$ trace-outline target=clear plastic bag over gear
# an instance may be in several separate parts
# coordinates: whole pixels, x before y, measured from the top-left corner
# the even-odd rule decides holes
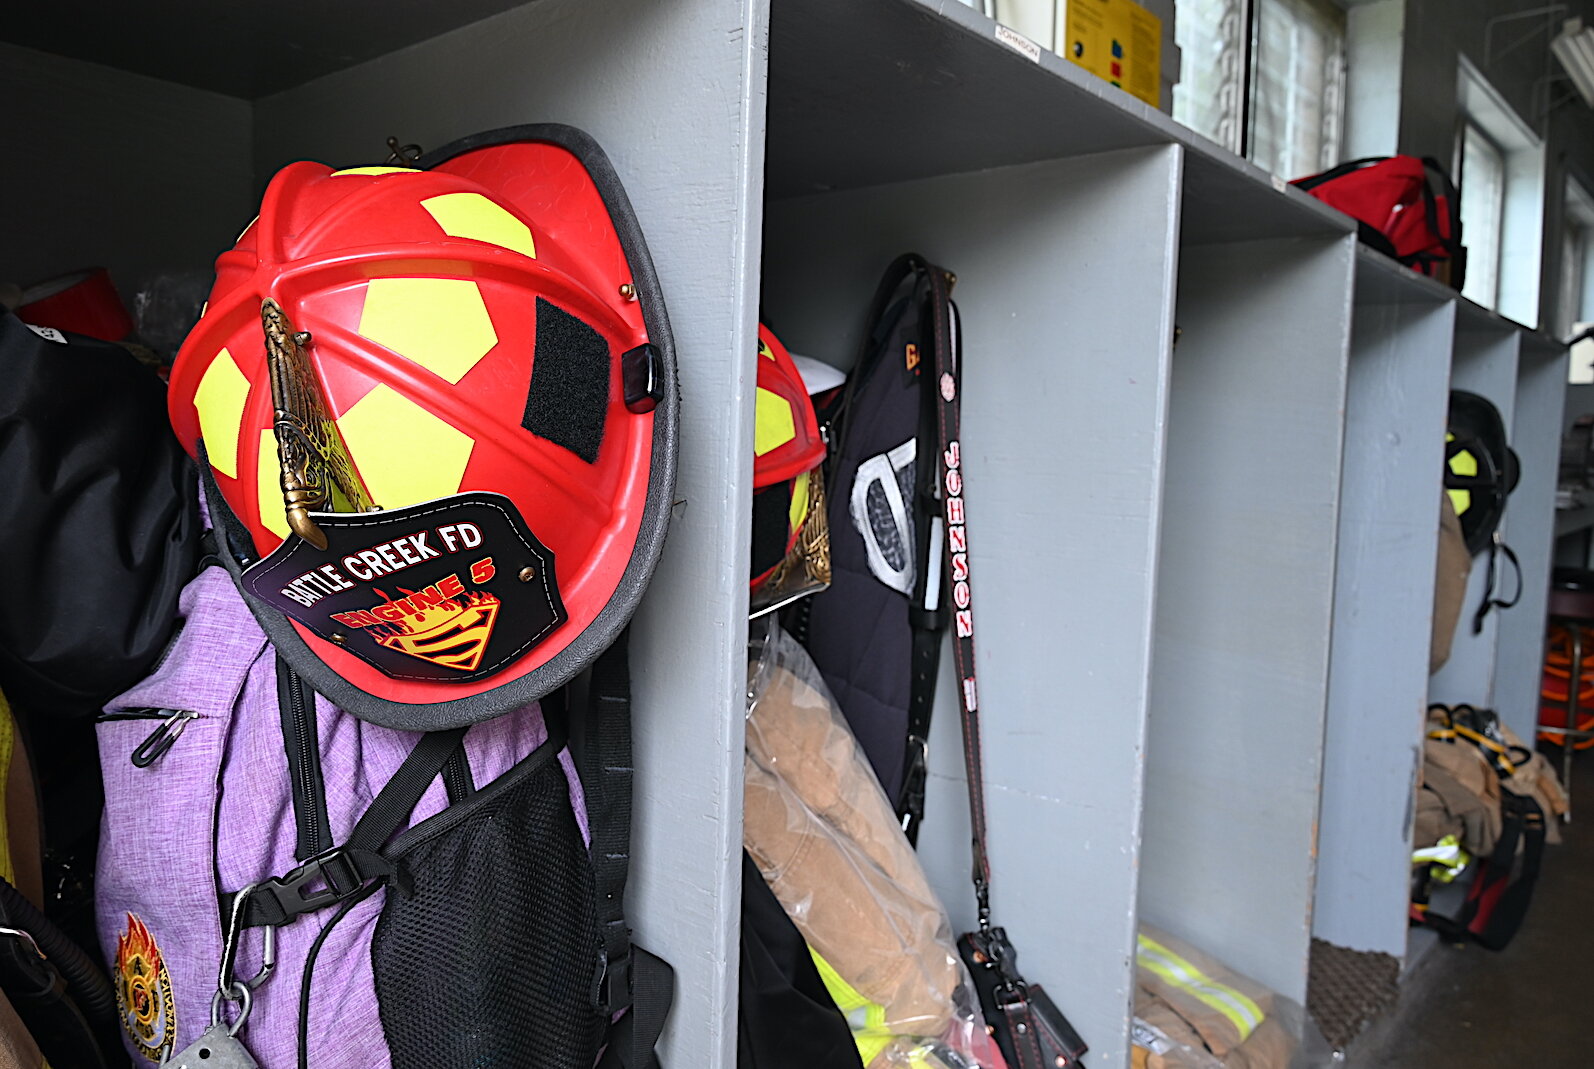
[[[1132,1069],[1324,1069],[1333,1057],[1319,1030],[1300,1005],[1238,973],[1196,947],[1150,925],[1142,923],[1137,940],[1136,994],[1132,1030]]]
[[[850,1023],[863,1063],[871,1069],[1006,1069],[980,1018],[973,986],[955,950],[948,920],[869,765],[805,650],[769,618],[755,622],[749,669],[749,703],[745,765],[745,847],[811,950],[827,988]]]

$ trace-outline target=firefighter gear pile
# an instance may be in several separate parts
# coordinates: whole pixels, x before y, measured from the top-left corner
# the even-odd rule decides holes
[[[1556,819],[1568,810],[1568,799],[1547,760],[1533,751],[1490,710],[1436,705],[1430,707],[1421,783],[1418,789],[1414,835],[1411,923],[1429,926],[1451,941],[1475,941],[1491,949],[1503,949],[1514,936],[1530,904],[1539,871],[1544,843],[1561,841]],[[1470,867],[1473,871],[1464,905],[1458,917],[1445,917],[1429,908],[1433,886],[1452,882]]]
[[[1326,1045],[1299,1006],[1238,973],[1193,946],[1153,926],[1142,924],[1138,937],[1132,1061],[1133,1069],[1287,1069],[1326,1062]]]
[[[959,1058],[992,1069],[994,1049],[977,1014],[972,986],[953,946],[948,921],[867,762],[807,654],[795,640],[772,623],[749,669],[744,842],[751,857],[809,946],[832,997],[851,1023],[861,1060],[873,1069],[956,1066]]]

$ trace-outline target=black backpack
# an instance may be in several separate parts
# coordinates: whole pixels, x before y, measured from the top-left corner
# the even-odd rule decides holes
[[[839,402],[819,414],[832,446],[827,475],[832,586],[800,606],[791,627],[808,648],[913,842],[923,815],[925,755],[942,635],[948,619],[944,607],[926,608],[940,594],[941,546],[932,544],[932,532],[939,528],[939,505],[934,496],[938,443],[930,339],[930,271],[939,270],[911,253],[894,260],[883,276],[871,304],[863,349]]]
[[[8,385],[0,399],[0,497],[7,503],[0,532],[0,553],[26,571],[28,596],[8,598],[0,608],[0,688],[20,708],[57,718],[95,716],[105,701],[147,674],[172,634],[180,590],[194,574],[201,531],[195,470],[169,430],[164,384],[121,346],[47,328],[34,328],[7,312],[0,319],[0,360]]]

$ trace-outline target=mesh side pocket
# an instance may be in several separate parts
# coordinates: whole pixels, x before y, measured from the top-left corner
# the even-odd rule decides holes
[[[474,797],[418,826],[419,841],[401,845],[405,889],[390,885],[372,947],[376,989],[393,1069],[591,1069],[600,1048],[604,1025],[592,1002],[599,936],[592,868],[571,808],[565,777],[558,761],[544,761],[532,768],[518,767]]]

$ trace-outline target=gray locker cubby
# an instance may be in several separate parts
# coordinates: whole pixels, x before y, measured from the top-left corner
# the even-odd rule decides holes
[[[1557,341],[1540,334],[1521,334],[1517,382],[1513,405],[1513,444],[1520,457],[1521,479],[1510,498],[1503,526],[1505,539],[1522,561],[1521,595],[1516,605],[1502,613],[1499,625],[1500,648],[1495,703],[1503,720],[1532,746],[1539,712],[1550,573],[1554,550],[1555,500],[1560,451],[1561,414],[1567,385],[1567,351]],[[1505,598],[1512,592],[1512,575],[1501,578]]]
[[[1514,729],[1530,740],[1535,722],[1554,519],[1554,489],[1566,351],[1555,339],[1531,332],[1366,249],[1360,251],[1354,312],[1329,706],[1326,734],[1313,936],[1340,946],[1403,957],[1408,969],[1434,941],[1430,932],[1407,929],[1413,791],[1419,774],[1427,701],[1494,706]],[[1510,500],[1504,532],[1522,561],[1522,595],[1515,608],[1492,612],[1478,635],[1471,625],[1487,578],[1487,557],[1476,557],[1449,661],[1436,675],[1428,676],[1436,535],[1435,516],[1419,495],[1442,467],[1444,422],[1449,388],[1477,391],[1499,405],[1522,461],[1522,481]],[[1497,585],[1508,598],[1517,582],[1504,563]],[[1456,908],[1455,893],[1449,888],[1434,901],[1440,913]]]
[[[773,201],[765,211],[765,309],[794,351],[850,364],[875,279],[897,253],[912,249],[956,273],[964,358],[963,445],[992,860],[994,915],[1010,929],[1029,977],[1045,984],[1109,1066],[1124,1059],[1125,1012],[1133,993],[1132,958],[1144,725],[1154,583],[1181,152],[1165,145]],[[966,794],[954,676],[945,655],[930,743],[932,776],[919,852],[957,931],[975,927]]]
[[[1506,524],[1530,587],[1520,607],[1459,638],[1450,668],[1425,683],[1434,525],[1417,488],[1436,459],[1446,379],[1493,397],[1515,424],[1525,467],[1554,457],[1560,349],[1355,245],[1351,221],[1045,50],[1033,58],[999,40],[996,23],[956,0],[473,0],[447,16],[394,5],[379,38],[357,42],[358,20],[324,19],[312,49],[293,53],[293,12],[217,22],[203,46],[152,36],[171,82],[4,45],[0,75],[31,153],[1,178],[10,203],[41,203],[41,220],[93,195],[104,144],[131,159],[145,143],[171,167],[121,167],[89,227],[103,232],[108,266],[136,280],[173,258],[226,248],[272,171],[296,157],[342,165],[379,162],[387,135],[431,147],[490,126],[557,120],[588,129],[610,154],[635,207],[665,290],[680,361],[683,422],[676,515],[662,565],[634,625],[638,787],[630,911],[639,939],[677,967],[676,1006],[664,1039],[664,1063],[727,1069],[735,1060],[746,600],[756,326],[761,304],[795,351],[850,364],[873,283],[892,256],[912,248],[958,272],[966,363],[965,438],[997,919],[1012,930],[1027,974],[1044,983],[1091,1043],[1096,1069],[1127,1066],[1137,922],[1149,918],[1294,998],[1304,996],[1310,933],[1368,949],[1400,943],[1394,915],[1407,867],[1409,789],[1423,697],[1500,702],[1515,725],[1532,714],[1523,653],[1533,657],[1550,539],[1547,477],[1525,475]],[[945,656],[932,741],[925,865],[959,930],[973,923],[955,684]],[[216,55],[281,55],[252,100],[213,93]],[[149,137],[128,147],[125,116],[136,116]]]
[[[1406,948],[1412,799],[1418,771],[1427,696],[1444,433],[1456,306],[1454,292],[1363,249],[1358,261],[1350,361],[1328,716],[1324,740],[1322,807],[1314,936],[1339,946],[1403,956]]]
[[[1500,411],[1509,435],[1513,431],[1521,331],[1504,319],[1466,302],[1458,306],[1450,388],[1476,393],[1492,401]],[[1480,631],[1474,632],[1472,617],[1483,596],[1487,575],[1487,554],[1475,557],[1460,621],[1458,625],[1449,661],[1430,679],[1429,701],[1452,705],[1462,703],[1491,708],[1495,705],[1500,626],[1508,613],[1489,612]]]
[[[1229,964],[1297,1001],[1304,1001],[1313,896],[1316,822],[1326,698],[1349,333],[1348,309],[1355,264],[1354,238],[1342,235],[1200,244],[1182,250],[1177,315],[1182,332],[1173,363],[1148,750],[1140,906],[1143,917],[1217,953]]]

